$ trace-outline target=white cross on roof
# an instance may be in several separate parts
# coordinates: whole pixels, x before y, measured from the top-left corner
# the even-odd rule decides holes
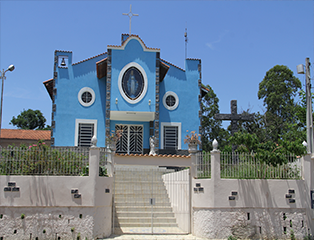
[[[129,13],[123,13],[123,15],[129,16],[129,35],[131,35],[131,20],[133,16],[139,16],[139,14],[133,14],[132,11],[132,6],[130,3],[130,9]]]

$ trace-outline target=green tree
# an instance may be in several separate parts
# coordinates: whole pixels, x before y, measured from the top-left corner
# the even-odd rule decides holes
[[[48,124],[45,128],[45,124],[46,120],[44,116],[42,114],[40,110],[35,110],[29,109],[27,110],[23,110],[15,119],[14,115],[13,117],[9,124],[16,126],[21,129],[36,129],[41,130],[46,129],[50,129],[50,127]]]
[[[211,87],[208,85],[204,87],[209,90],[203,98],[201,103],[202,115],[202,148],[204,151],[208,151],[212,150],[212,142],[215,138],[219,143],[221,149],[223,149],[227,143],[227,139],[229,138],[229,132],[222,127],[222,120],[215,120],[214,117],[215,114],[219,113],[219,100]]]
[[[297,94],[301,87],[301,83],[299,79],[294,76],[292,71],[288,67],[281,65],[276,65],[267,72],[264,78],[259,85],[258,98],[263,99],[264,105],[266,108],[265,117],[265,121],[267,132],[268,137],[272,139],[273,141],[277,141],[284,132],[287,131],[289,124],[293,124],[298,121],[297,117],[295,113],[297,109],[297,103],[295,102],[295,98]]]
[[[259,86],[258,98],[263,99],[266,110],[265,114],[255,113],[255,118],[253,122],[239,122],[239,131],[229,139],[232,143],[238,145],[237,152],[249,152],[253,154],[260,160],[269,164],[274,165],[286,163],[287,159],[285,155],[289,154],[302,155],[306,153],[306,149],[301,143],[306,139],[305,122],[305,117],[306,107],[305,103],[304,92],[299,93],[301,98],[301,102],[296,102],[295,98],[301,87],[301,83],[299,79],[293,76],[293,72],[285,66],[281,66],[277,65],[268,71]]]

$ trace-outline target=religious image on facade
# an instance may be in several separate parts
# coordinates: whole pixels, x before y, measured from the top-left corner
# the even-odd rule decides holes
[[[43,82],[52,100],[52,117],[51,146],[74,146],[89,147],[91,143],[91,138],[95,135],[98,140],[98,147],[106,147],[106,137],[118,130],[122,133],[117,143],[117,152],[129,154],[133,153],[142,154],[149,153],[150,147],[150,138],[154,137],[156,153],[187,154],[188,145],[183,142],[186,131],[195,131],[201,133],[201,113],[200,102],[205,91],[201,85],[201,59],[185,59],[185,70],[178,67],[161,58],[161,50],[157,48],[148,48],[140,37],[136,35],[122,34],[121,46],[109,45],[106,52],[73,64],[71,51],[55,51],[53,79]]]

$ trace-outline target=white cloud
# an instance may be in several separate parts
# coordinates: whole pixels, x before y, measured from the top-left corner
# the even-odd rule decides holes
[[[218,40],[217,40],[210,42],[206,43],[206,46],[213,50],[215,49],[215,45],[218,43],[222,41],[223,37],[229,33],[229,30],[225,30],[219,35]]]

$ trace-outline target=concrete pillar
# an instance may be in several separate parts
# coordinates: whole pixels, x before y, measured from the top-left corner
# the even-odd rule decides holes
[[[304,183],[305,188],[304,193],[304,199],[307,217],[308,221],[308,225],[310,226],[310,232],[313,236],[314,232],[314,207],[312,210],[312,200],[314,200],[314,197],[311,191],[314,191],[314,172],[313,174],[314,168],[314,156],[313,156],[312,157],[310,153],[307,154],[301,158],[302,168],[302,174],[305,184]]]
[[[195,148],[194,144],[191,148],[190,145],[188,150],[190,154],[191,160],[191,172],[190,174],[192,178],[197,178],[197,155],[198,151],[197,148],[197,144]]]
[[[113,151],[107,146],[105,149],[105,150],[107,161],[108,170],[107,168],[108,173],[107,171],[109,177],[113,177],[114,175],[114,155],[115,151]]]
[[[220,180],[221,179],[220,172],[221,172],[220,167],[220,151],[217,149],[215,149],[211,151],[211,177],[212,181]]]
[[[91,147],[89,153],[89,177],[94,178],[96,179],[99,175],[99,164],[100,152],[100,148],[96,147]]]

